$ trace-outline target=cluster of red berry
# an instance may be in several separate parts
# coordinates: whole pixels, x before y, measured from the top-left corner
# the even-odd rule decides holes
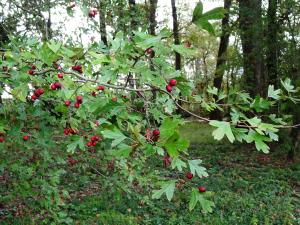
[[[72,65],[72,70],[76,71],[80,73],[83,73],[82,66],[80,65],[74,65],[73,67]]]
[[[29,76],[30,75],[34,75],[35,74],[36,66],[34,65],[33,64],[29,70],[28,71]]]
[[[172,79],[168,82],[170,83],[166,86],[166,90],[170,93],[172,92],[173,87],[177,85],[177,81],[174,79]]]
[[[52,90],[53,90],[61,89],[62,86],[60,82],[55,82],[51,84],[50,87]]]
[[[76,134],[76,131],[74,129],[70,128],[65,128],[64,130],[64,134],[67,135],[73,134],[72,135]]]
[[[186,178],[190,180],[194,177],[193,173],[189,172],[186,174]],[[200,193],[206,192],[206,188],[203,186],[199,186],[198,189]]]
[[[101,141],[101,137],[100,137],[96,135],[94,136],[92,136],[89,142],[87,142],[86,146],[89,147],[91,147],[96,146],[99,141]]]
[[[41,95],[43,95],[45,91],[43,90],[45,89],[39,88],[38,89],[37,88],[31,96],[31,99],[34,101],[38,99]]]

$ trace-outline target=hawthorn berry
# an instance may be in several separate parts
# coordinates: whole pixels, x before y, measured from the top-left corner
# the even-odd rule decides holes
[[[172,161],[171,157],[167,155],[168,156],[164,156],[163,160],[165,167],[166,167],[170,166]]]
[[[88,148],[89,147],[92,147],[93,146],[93,142],[91,141],[86,144]]]
[[[3,143],[5,140],[3,137],[0,137],[0,143]]]
[[[65,106],[69,107],[71,105],[71,101],[69,100],[65,100],[67,101],[64,101]]]
[[[96,135],[92,137],[91,136],[91,141],[94,142],[96,142],[100,140],[100,137]]]
[[[117,102],[118,98],[117,100],[117,97],[116,97],[112,98],[113,103],[114,102]]]
[[[35,73],[33,69],[29,69],[28,72],[29,75],[34,75],[34,73]]]
[[[100,91],[104,91],[105,89],[105,87],[101,85],[97,87],[97,90]]]
[[[194,175],[190,172],[189,171],[186,175],[187,180],[188,179],[192,179]]]
[[[57,75],[59,79],[61,79],[65,76],[61,73],[57,73],[59,74]]]
[[[198,189],[200,193],[202,193],[206,192],[206,188],[202,186],[199,186]]]
[[[170,94],[172,91],[172,86],[168,85],[167,84],[166,89]]]
[[[75,108],[79,108],[80,107],[80,103],[76,102],[75,101],[74,106]]]
[[[88,16],[91,18],[94,18],[96,16],[97,12],[95,9],[90,9],[89,14],[88,12]]]
[[[43,88],[38,88],[40,89],[37,89],[35,94],[37,94],[39,96],[44,94],[45,92]]]
[[[50,88],[53,90],[56,90],[57,89],[55,84],[53,84],[55,83],[51,84]]]
[[[26,141],[28,141],[30,137],[28,135],[24,135],[26,136],[23,136],[23,140]]]
[[[95,91],[94,91],[90,94],[94,97],[96,97],[96,95],[97,95]]]
[[[169,85],[172,86],[172,87],[177,85],[177,81],[175,79],[171,79],[169,82]]]
[[[67,135],[71,134],[70,133],[70,129],[69,128],[65,128],[64,130],[64,134]]]
[[[155,51],[151,48],[147,48],[145,51],[146,54],[150,55]]]
[[[76,98],[76,102],[80,104],[82,103],[83,99],[83,97],[81,96],[77,96]]]
[[[155,131],[154,129],[152,133],[153,135],[154,136],[159,136],[160,134],[160,133],[159,129],[155,129]]]
[[[32,70],[35,70],[36,68],[35,64],[34,66],[33,64],[31,67]]]
[[[54,84],[56,88],[56,89],[60,89],[62,86],[60,82],[55,82]]]
[[[34,93],[31,97],[32,100],[34,101],[38,99],[38,95],[37,97]]]

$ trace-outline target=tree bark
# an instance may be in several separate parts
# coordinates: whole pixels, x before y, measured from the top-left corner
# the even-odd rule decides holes
[[[155,35],[155,31],[157,24],[156,18],[156,14],[157,4],[158,0],[150,0],[149,15],[149,32],[151,35]]]
[[[268,78],[267,76],[268,84],[273,84],[277,89],[278,85],[278,71],[277,67],[278,59],[278,51],[277,47],[278,35],[278,28],[279,30],[278,23],[276,14],[277,10],[277,6],[278,4],[277,0],[269,0],[269,4],[267,14],[267,23],[268,27],[267,38],[267,63],[266,61],[267,68]]]
[[[262,46],[263,42],[262,23],[262,0],[238,0],[239,4],[239,22],[241,41],[242,41],[244,72],[244,80],[243,85],[245,90],[249,92],[253,98],[256,94],[264,95],[263,68]]]
[[[106,10],[106,6],[104,2],[103,1],[105,0],[99,0],[98,9],[99,13],[99,17],[100,23],[99,21],[100,27],[100,34],[101,40],[107,47],[108,43],[107,38],[106,25],[105,14]]]
[[[173,27],[174,44],[177,45],[181,44],[180,43],[179,34],[179,27],[177,15],[177,10],[175,0],[171,0],[172,9]],[[180,70],[181,68],[181,55],[179,53],[175,52],[175,68],[176,70]]]
[[[232,2],[231,0],[225,0],[224,3],[224,8],[227,12],[222,20],[222,35],[221,35],[217,61],[215,74],[214,81],[214,87],[218,88],[218,90],[220,90],[222,85],[223,78],[225,70],[226,60],[226,54],[229,42],[230,33],[228,29],[229,27],[229,12]],[[219,119],[221,118],[221,114],[220,110],[215,110],[211,112],[210,117],[213,119]],[[215,100],[217,100],[218,96],[214,96]]]

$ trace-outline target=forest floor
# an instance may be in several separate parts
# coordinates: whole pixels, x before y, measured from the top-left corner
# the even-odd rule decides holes
[[[71,224],[132,225],[142,224],[156,225],[255,225],[295,225],[300,224],[300,165],[299,160],[292,162],[287,162],[285,147],[271,149],[271,153],[267,155],[256,151],[251,145],[230,144],[225,141],[219,142],[214,141],[211,135],[212,127],[195,123],[189,123],[181,128],[181,133],[191,141],[190,156],[201,158],[210,175],[208,178],[202,179],[199,185],[199,179],[194,179],[190,182],[195,182],[195,186],[204,185],[209,190],[214,192],[213,200],[216,205],[212,214],[202,214],[199,207],[190,212],[187,208],[188,203],[175,200],[169,203],[164,199],[155,201],[150,204],[141,204],[137,200],[121,195],[102,193],[100,188],[96,185],[90,187],[90,191],[77,195],[69,208],[69,215],[72,219]],[[19,222],[15,221],[14,224],[26,224],[24,220]]]

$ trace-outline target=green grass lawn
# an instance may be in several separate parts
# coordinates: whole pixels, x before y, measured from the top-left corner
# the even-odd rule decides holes
[[[213,200],[216,205],[212,214],[203,214],[198,206],[192,213],[187,208],[188,197],[176,190],[175,197],[169,204],[166,199],[156,201],[142,201],[132,196],[128,196],[118,192],[110,193],[100,191],[92,195],[75,198],[71,204],[65,206],[71,219],[69,224],[134,225],[140,224],[159,225],[255,225],[277,225],[300,224],[300,163],[287,163],[284,155],[277,152],[267,155],[257,152],[252,146],[230,145],[227,141],[215,142],[211,136],[212,128],[208,126],[190,122],[181,128],[181,133],[191,141],[190,156],[202,159],[210,174],[209,178],[201,179],[192,179],[193,185],[204,185],[209,190],[214,192]],[[25,222],[19,222],[15,220],[13,224],[30,224]]]

